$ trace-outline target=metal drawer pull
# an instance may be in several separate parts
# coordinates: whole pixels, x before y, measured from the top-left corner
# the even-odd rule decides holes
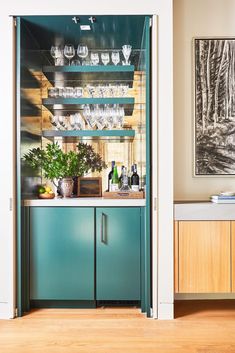
[[[106,233],[106,226],[105,222],[106,220],[106,216],[103,212],[102,214],[101,223],[101,242],[105,244],[106,242],[106,238],[104,233]]]

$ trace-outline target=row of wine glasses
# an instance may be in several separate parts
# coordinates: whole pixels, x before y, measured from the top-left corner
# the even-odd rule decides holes
[[[105,85],[96,85],[98,86],[91,85],[87,85],[85,89],[86,93],[89,98],[98,98],[117,97],[123,97],[128,95],[129,86],[124,84],[117,84],[115,85],[109,84]]]
[[[58,130],[84,130],[87,123],[88,129],[96,129],[101,130],[105,128],[112,129],[116,127],[120,129],[123,127],[125,114],[123,107],[117,104],[113,105],[103,105],[105,106],[97,105],[91,107],[88,105],[84,105],[83,116],[79,113],[72,114],[65,116],[50,116],[50,124]]]
[[[81,87],[49,87],[48,90],[48,97],[51,98],[79,98],[83,96],[83,88]]]
[[[129,86],[124,84],[120,84],[114,85],[111,84],[107,85],[96,85],[98,86],[91,85],[87,85],[84,89],[81,87],[49,87],[48,90],[48,97],[51,98],[79,98],[85,95],[90,98],[96,98],[119,97],[126,97],[128,94]]]
[[[55,66],[65,65],[64,57],[68,59],[70,65],[71,65],[71,61],[75,56],[77,52],[77,56],[82,60],[77,59],[72,61],[72,65],[93,65],[95,66],[99,64],[101,59],[102,64],[106,66],[110,63],[110,53],[106,51],[100,53],[100,57],[98,52],[92,51],[90,54],[90,60],[85,60],[88,56],[89,51],[87,46],[82,44],[78,45],[77,51],[76,52],[75,48],[73,44],[66,44],[63,49],[59,46],[51,46],[50,53],[54,60]],[[130,65],[129,59],[131,54],[132,46],[127,44],[122,46],[122,52],[125,60],[122,61],[122,65]],[[120,50],[115,50],[111,52],[111,60],[114,65],[116,65],[121,62],[120,55]]]

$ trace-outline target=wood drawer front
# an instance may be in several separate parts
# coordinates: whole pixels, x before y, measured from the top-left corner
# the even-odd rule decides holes
[[[178,291],[181,293],[225,293],[231,291],[230,250],[230,221],[178,221]]]

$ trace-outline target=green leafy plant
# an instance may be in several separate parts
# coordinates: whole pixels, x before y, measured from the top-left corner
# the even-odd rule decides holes
[[[87,144],[81,143],[77,144],[78,152],[70,151],[66,153],[62,151],[58,143],[46,144],[45,150],[39,148],[35,148],[31,149],[28,153],[23,156],[23,159],[27,165],[35,169],[41,168],[43,173],[44,178],[52,180],[64,178],[69,177],[82,176],[90,171],[102,171],[103,168],[107,168],[107,166],[102,160],[101,156],[94,151],[93,147]]]

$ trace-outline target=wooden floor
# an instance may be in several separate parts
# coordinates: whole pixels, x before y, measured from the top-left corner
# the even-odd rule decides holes
[[[148,319],[135,308],[64,309],[42,309],[33,311],[24,317],[13,320],[0,320],[0,353],[52,353],[72,353],[76,352],[81,353],[153,353],[228,353],[235,352],[235,301],[194,302],[177,302],[175,313],[176,319],[172,321],[164,321]]]

